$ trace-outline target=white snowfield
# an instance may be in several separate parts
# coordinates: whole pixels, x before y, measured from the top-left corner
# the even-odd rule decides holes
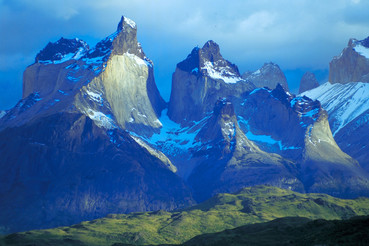
[[[328,112],[330,120],[334,122],[331,128],[334,137],[343,127],[344,127],[357,117],[369,109],[369,83],[355,82],[344,84],[338,84],[340,83],[332,84],[326,81],[326,83],[316,88],[301,94],[315,100],[319,100],[321,103],[323,108]]]
[[[202,70],[206,69],[207,71],[208,76],[214,79],[220,79],[224,81],[226,83],[236,83],[242,80],[242,78],[233,73],[229,67],[223,67],[217,68],[219,67],[214,67],[213,63],[209,61],[206,61],[203,67],[201,67]]]
[[[354,48],[355,51],[361,55],[367,58],[368,60],[369,58],[369,48],[366,48],[366,47],[359,44],[357,44]]]
[[[128,24],[131,28],[136,28],[136,23],[132,20],[126,17],[124,17],[124,22]]]

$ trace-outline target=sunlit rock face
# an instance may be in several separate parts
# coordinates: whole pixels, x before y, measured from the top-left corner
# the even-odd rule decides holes
[[[4,216],[0,216],[0,227],[4,233],[9,232],[75,224],[83,220],[89,220],[104,216],[110,213],[124,213],[136,211],[167,210],[188,206],[193,203],[192,195],[182,179],[176,175],[177,169],[164,154],[148,145],[134,135],[149,136],[158,131],[162,125],[157,119],[165,105],[158,91],[153,77],[153,64],[145,55],[136,38],[136,24],[126,17],[122,17],[116,32],[104,39],[91,49],[80,39],[61,39],[55,43],[49,43],[37,56],[34,64],[28,67],[24,73],[24,86],[23,97],[14,108],[1,115],[0,122],[0,174],[0,192],[1,197],[0,208]]]
[[[266,63],[259,69],[253,72],[245,72],[242,76],[242,78],[252,83],[257,87],[267,87],[271,89],[274,89],[279,84],[287,91],[289,91],[287,80],[283,72],[277,64],[270,62],[271,63]]]
[[[360,41],[356,39],[350,39],[347,47],[343,49],[340,55],[333,58],[329,66],[329,82],[334,83],[339,83],[343,84],[351,82],[369,82],[369,37],[365,39]]]
[[[93,118],[97,114],[109,115],[119,127],[149,135],[156,131],[161,126],[157,119],[165,105],[164,101],[161,97],[155,83],[153,69],[153,63],[146,56],[137,40],[137,28],[135,23],[130,19],[122,17],[116,32],[99,42],[94,48],[90,48],[86,43],[78,39],[61,39],[55,43],[50,43],[36,56],[36,63],[28,67],[24,73],[23,99],[33,93],[37,93],[44,101],[57,100],[61,101],[60,97],[74,96],[74,106],[81,112]]]
[[[364,168],[369,169],[369,160],[368,151],[369,145],[366,137],[369,135],[368,127],[369,117],[369,96],[369,83],[357,82],[352,82],[343,84],[337,83],[332,84],[328,82],[310,91],[305,92],[302,94],[320,101],[323,107],[327,110],[329,117],[329,124],[335,139],[340,148],[354,158],[357,159]]]

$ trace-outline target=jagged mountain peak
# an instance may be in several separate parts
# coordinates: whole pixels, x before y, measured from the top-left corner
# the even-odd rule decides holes
[[[41,114],[46,112],[63,111],[71,109],[84,113],[92,119],[100,126],[119,126],[123,128],[132,130],[137,126],[145,127],[148,135],[152,133],[152,127],[156,129],[160,127],[157,117],[165,106],[165,102],[161,97],[155,83],[152,63],[146,56],[137,40],[137,26],[130,18],[122,17],[115,32],[97,43],[95,47],[89,49],[85,42],[78,39],[69,39],[61,38],[58,42],[49,44],[37,57],[41,57],[47,54],[51,57],[58,55],[64,58],[57,60],[47,60],[30,65],[23,74],[23,99],[37,92],[41,98],[35,105],[28,115],[21,116],[26,119],[37,112]],[[19,116],[16,121],[20,122]]]
[[[279,83],[278,83],[276,87],[272,90],[271,95],[278,99],[285,104],[289,102],[293,97],[290,93],[286,91],[284,87]]]
[[[226,83],[235,83],[242,80],[237,66],[234,64],[223,58],[220,52],[220,47],[215,41],[209,40],[204,44],[202,48],[196,47],[190,53],[185,60],[177,64],[177,67],[182,70],[200,76],[206,76],[216,80],[221,80]]]
[[[72,39],[68,39],[61,37],[58,41],[54,42],[49,42],[44,49],[41,50],[37,55],[34,62],[49,63],[61,63],[67,60],[72,59],[78,59],[82,57],[89,48],[88,44],[82,40],[76,38]]]
[[[253,72],[245,72],[242,76],[242,78],[251,82],[257,87],[267,87],[271,89],[273,89],[278,85],[276,84],[281,84],[285,90],[289,91],[287,80],[283,72],[280,67],[276,64],[272,62],[268,62],[270,63],[264,63],[264,65],[259,69]]]
[[[235,136],[236,132],[236,128],[238,124],[233,105],[230,101],[224,98],[218,100],[215,104],[213,112],[211,116],[207,121],[207,123],[203,129],[199,133],[196,137],[198,139],[205,143],[213,140],[227,142],[231,141]]]
[[[365,47],[365,48],[369,48],[369,35],[368,37],[362,40],[359,40],[355,38],[350,38],[348,44],[348,46],[353,47],[358,46],[356,45],[361,45]]]
[[[352,82],[364,82],[369,83],[369,36],[365,40],[358,40],[354,38],[350,39],[346,48],[344,48],[340,55],[334,57],[329,65],[329,82],[333,83],[337,83],[344,84]]]
[[[137,29],[136,24],[134,21],[124,16],[122,16],[120,21],[117,27],[117,32],[119,32],[127,28],[136,29]]]
[[[177,64],[176,70],[173,75],[172,88],[168,110],[168,116],[174,121],[181,124],[190,124],[193,120],[198,121],[204,118],[208,112],[212,111],[215,103],[220,98],[227,97],[240,97],[243,93],[251,90],[255,88],[253,84],[246,81],[241,78],[237,66],[222,57],[219,46],[212,40],[206,42],[202,48],[196,47],[190,53],[185,60]]]
[[[212,40],[208,40],[203,46],[200,52],[201,57],[204,61],[205,60],[212,62],[216,62],[220,60],[224,60],[221,54],[220,53],[220,48],[218,44]]]
[[[302,77],[300,82],[299,93],[300,94],[304,92],[315,88],[319,86],[319,83],[315,76],[315,74],[311,72],[307,71]]]

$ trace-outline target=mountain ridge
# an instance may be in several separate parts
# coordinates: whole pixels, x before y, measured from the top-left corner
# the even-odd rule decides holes
[[[246,186],[266,184],[302,192],[323,192],[339,197],[352,198],[369,194],[369,176],[356,161],[341,150],[336,143],[331,131],[327,113],[322,107],[320,102],[303,96],[295,96],[275,80],[269,81],[277,84],[274,89],[258,88],[250,81],[242,79],[236,65],[222,57],[219,45],[210,40],[201,48],[195,47],[185,59],[178,63],[173,75],[171,97],[168,104],[163,100],[156,86],[153,64],[146,56],[137,40],[137,26],[132,20],[122,17],[115,32],[90,48],[83,41],[75,39],[61,39],[55,43],[49,43],[37,56],[34,63],[24,71],[24,97],[0,119],[0,186],[1,196],[8,198],[0,203],[0,209],[7,216],[0,216],[0,224],[10,231],[70,224],[80,220],[97,218],[110,213],[180,208],[205,200],[220,192],[234,192]],[[280,68],[275,64],[265,65],[273,71],[268,75],[280,74]],[[65,195],[66,203],[59,201]]]

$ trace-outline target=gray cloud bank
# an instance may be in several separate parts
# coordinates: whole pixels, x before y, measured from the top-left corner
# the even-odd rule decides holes
[[[61,1],[39,0],[0,0],[0,109],[9,108],[21,97],[21,75],[26,66],[34,62],[35,55],[50,41],[55,41],[61,37],[71,38],[78,37],[93,45],[102,38],[113,32],[122,14],[136,21],[138,28],[138,38],[148,56],[154,61],[156,80],[162,95],[168,100],[171,83],[171,75],[177,63],[185,58],[194,46],[201,45],[211,38],[220,45],[223,56],[239,66],[241,72],[258,69],[265,62],[272,61],[280,65],[283,70],[301,73],[305,70],[326,70],[332,57],[339,54],[351,36],[360,39],[369,36],[369,1],[357,0],[281,0],[275,1],[259,0],[255,1],[243,0],[222,1],[218,0],[137,0],[133,1],[117,0],[83,0],[77,1],[67,0]],[[291,88],[298,88],[297,78],[289,82]]]

